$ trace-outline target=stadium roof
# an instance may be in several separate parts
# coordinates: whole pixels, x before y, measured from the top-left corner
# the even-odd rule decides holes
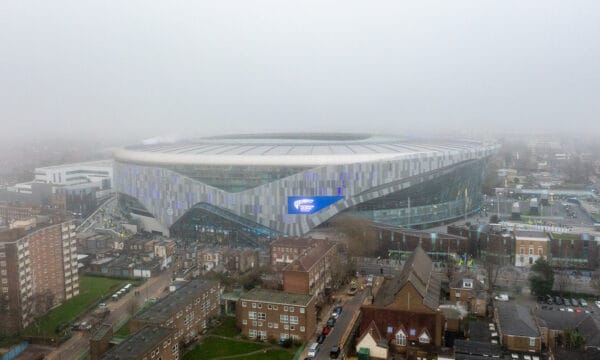
[[[456,154],[482,150],[489,147],[481,143],[473,141],[446,140],[442,141],[427,141],[398,136],[358,134],[339,134],[264,134],[223,136],[171,143],[148,144],[136,145],[116,150],[114,156],[119,161],[149,164],[193,164],[216,165],[311,166],[334,165],[384,160],[406,156],[417,155]]]

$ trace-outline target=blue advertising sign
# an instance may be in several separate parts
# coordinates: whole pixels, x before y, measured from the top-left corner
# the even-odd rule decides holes
[[[327,207],[344,198],[344,196],[289,196],[288,199],[288,214],[312,214],[317,212]]]

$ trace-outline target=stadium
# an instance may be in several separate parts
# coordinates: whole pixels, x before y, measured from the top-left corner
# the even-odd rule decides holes
[[[453,220],[477,210],[481,203],[481,186],[486,160],[496,149],[496,145],[472,141],[430,141],[399,136],[359,134],[256,134],[213,137],[167,144],[135,145],[115,150],[115,187],[133,210],[153,217],[174,235],[192,239],[210,238],[237,244],[256,244],[259,239],[283,235],[300,236],[340,214],[349,214],[387,225],[425,228]]]

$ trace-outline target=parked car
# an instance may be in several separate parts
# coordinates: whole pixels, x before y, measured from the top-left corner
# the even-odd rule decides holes
[[[322,334],[321,334],[317,337],[316,342],[320,344],[321,344],[325,341],[326,337],[326,335]]]
[[[334,327],[336,320],[334,317],[330,317],[327,322],[327,326],[332,327]]]
[[[494,299],[498,301],[509,301],[509,296],[506,294],[500,294],[498,295],[494,298]]]
[[[328,335],[331,331],[332,328],[329,326],[325,326],[322,331],[323,336],[324,335]]]
[[[579,306],[579,302],[574,298],[571,298],[570,301],[573,307],[574,306]]]
[[[563,298],[563,304],[566,306],[571,306],[570,300],[566,298]]]
[[[582,298],[580,299],[579,300],[579,301],[582,307],[583,306],[588,306],[588,304],[586,300]]]
[[[555,303],[558,305],[563,305],[563,302],[561,297],[557,296],[555,298]]]
[[[339,357],[340,353],[340,347],[337,345],[334,345],[330,351],[330,358],[335,359],[337,359]]]
[[[338,314],[338,316],[341,315],[343,309],[342,306],[337,306],[334,308],[334,312]]]
[[[351,296],[355,295],[357,291],[357,287],[350,287],[347,293],[347,294]]]
[[[315,342],[311,344],[309,348],[307,356],[312,358],[315,357],[318,351],[319,347],[319,343]]]

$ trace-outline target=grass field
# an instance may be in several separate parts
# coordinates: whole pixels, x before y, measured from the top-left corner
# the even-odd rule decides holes
[[[52,310],[37,322],[25,329],[24,334],[30,336],[57,337],[56,329],[66,325],[74,321],[100,299],[109,295],[115,290],[127,282],[127,280],[85,276],[81,276],[79,282],[80,294],[74,297],[58,307]]]
[[[236,326],[236,319],[232,317],[224,317],[220,325],[210,332],[211,334],[219,336],[227,337],[231,338],[235,337],[241,333]]]
[[[228,356],[248,353],[267,348],[266,344],[239,341],[213,337],[207,337],[204,341],[183,357],[184,360],[201,359],[211,359],[217,357]]]
[[[266,353],[264,353],[238,357],[237,360],[261,360],[265,359],[270,360],[288,360],[292,359],[294,355],[290,352],[284,350],[280,350],[268,349]]]

